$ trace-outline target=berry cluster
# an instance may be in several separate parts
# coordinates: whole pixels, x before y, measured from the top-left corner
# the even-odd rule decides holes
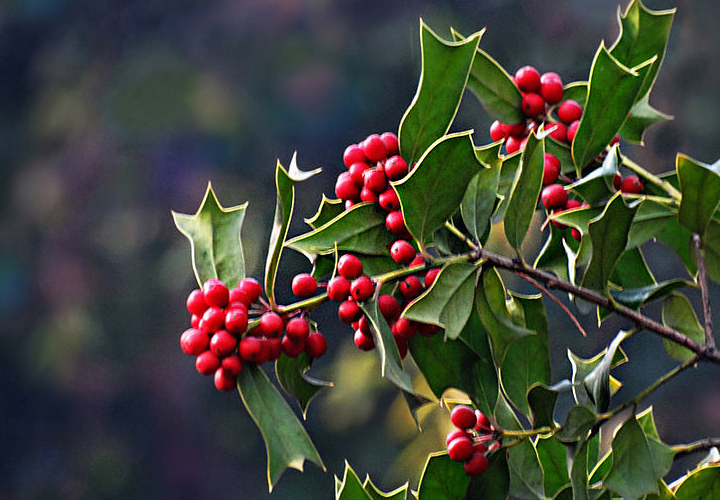
[[[180,336],[181,349],[187,354],[196,356],[196,370],[204,375],[214,374],[215,387],[221,391],[229,391],[235,387],[236,377],[243,368],[243,362],[260,364],[278,359],[282,353],[295,358],[304,351],[312,358],[323,356],[328,346],[325,338],[320,332],[311,332],[309,322],[301,316],[292,318],[275,313],[262,298],[262,286],[253,278],[242,279],[236,288],[230,289],[219,279],[210,279],[204,283],[202,289],[192,290],[187,299],[187,309],[191,314],[191,327]],[[300,288],[309,286],[301,274],[299,281]],[[248,330],[250,320],[255,324]],[[250,319],[251,313],[257,317]]]
[[[451,421],[456,428],[447,435],[446,444],[449,458],[454,461],[464,461],[464,471],[470,476],[480,476],[485,472],[488,466],[487,454],[496,450],[499,446],[495,430],[486,416],[481,412],[465,405],[458,405],[451,410]],[[490,445],[486,444],[492,441]]]

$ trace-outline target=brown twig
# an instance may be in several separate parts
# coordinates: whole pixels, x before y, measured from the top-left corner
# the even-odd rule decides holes
[[[686,444],[675,445],[671,447],[675,453],[675,458],[698,452],[705,451],[715,447],[720,447],[720,438],[711,438],[707,438]]]
[[[702,254],[702,242],[699,234],[693,234],[692,239],[695,249],[698,273],[697,281],[700,287],[704,321],[705,345],[711,349],[715,349],[715,341],[712,329],[712,316],[708,288],[708,284],[706,266],[704,258]]]
[[[516,275],[532,284],[535,287],[544,293],[564,311],[575,325],[576,327],[584,337],[587,337],[587,333],[581,325],[578,320],[566,306],[546,288],[538,282],[532,278],[522,273],[516,273]]]

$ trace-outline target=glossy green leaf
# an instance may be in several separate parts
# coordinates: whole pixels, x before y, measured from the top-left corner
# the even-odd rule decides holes
[[[480,170],[478,174],[470,180],[461,203],[461,216],[466,227],[476,241],[480,241],[490,224],[490,220],[497,200],[496,196],[502,163],[498,156],[500,143],[496,143],[491,147],[495,153],[495,160],[490,166]],[[478,157],[479,161],[483,163],[482,158]],[[476,147],[476,157],[478,151]]]
[[[665,54],[668,39],[674,16],[675,9],[659,11],[653,11],[644,6],[641,0],[632,0],[624,13],[618,12],[618,20],[620,31],[617,39],[609,50],[615,58],[627,67],[634,67],[656,56],[657,57],[639,92],[638,97],[647,95],[653,84]]]
[[[322,170],[318,169],[304,173],[298,169],[296,161],[296,154],[294,154],[287,172],[278,160],[276,167],[276,183],[277,199],[274,220],[269,242],[266,262],[264,282],[266,295],[271,306],[275,307],[275,283],[278,267],[291,219],[294,206],[294,187],[296,183],[310,178]]]
[[[694,255],[694,249],[690,240],[691,236],[691,232],[680,225],[676,218],[670,220],[656,236],[656,239],[672,250],[682,261],[690,275],[694,276],[697,271]],[[713,224],[709,224],[708,233],[712,228]]]
[[[653,409],[652,405],[646,409],[636,415],[637,420],[643,431],[647,436],[660,440],[659,434],[654,420]]]
[[[619,135],[624,139],[628,141],[644,145],[643,138],[646,129],[655,124],[674,119],[672,116],[661,112],[654,108],[649,103],[649,92],[635,104],[632,108],[627,119],[620,130]]]
[[[527,399],[530,410],[530,418],[533,428],[546,427],[552,427],[556,424],[553,417],[555,406],[559,393],[540,383],[536,383],[531,385],[527,393]]]
[[[503,219],[507,207],[510,194],[520,167],[521,152],[517,152],[504,157],[501,167],[500,175],[498,183],[497,196],[500,200],[496,205],[493,215],[493,222],[497,222]]]
[[[589,483],[594,484],[603,480],[607,475],[612,465],[612,454],[609,450],[599,461],[592,470],[589,475]]]
[[[648,199],[640,199],[640,204],[637,210],[630,229],[628,240],[626,247],[628,249],[637,247],[652,239],[670,222],[676,218],[677,214],[677,209]]]
[[[627,289],[636,288],[640,288],[656,284],[656,281],[648,267],[643,254],[639,248],[634,248],[624,251],[615,267],[610,279],[615,284]]]
[[[320,205],[316,213],[312,217],[304,219],[306,220],[304,221],[314,229],[316,229],[326,223],[338,216],[344,212],[344,202],[339,199],[329,199],[323,193]]]
[[[720,284],[720,223],[714,220],[709,225],[702,240],[703,246],[702,253],[706,262],[706,268],[708,276],[716,282]]]
[[[601,361],[597,365],[584,379],[584,384],[591,401],[598,412],[606,412],[609,408],[611,395],[610,370],[621,343],[634,332],[630,330],[628,331],[620,331],[610,344],[603,356]]]
[[[318,281],[324,278],[328,278],[333,275],[336,264],[336,260],[334,255],[316,255],[313,260],[312,276]]]
[[[608,351],[606,347],[604,350],[593,357],[588,359],[581,358],[568,349],[568,357],[570,361],[572,369],[572,388],[575,401],[578,403],[586,404],[591,402],[584,380],[598,365],[604,359],[605,355]],[[611,369],[627,361],[627,359],[621,347],[618,347],[612,360]]]
[[[663,299],[676,290],[692,284],[693,283],[680,279],[674,279],[638,288],[628,288],[620,290],[612,290],[611,295],[616,301],[632,309],[637,309],[651,302]]]
[[[508,466],[510,473],[510,495],[519,498],[524,498],[545,500],[543,471],[533,441],[526,439],[509,449]]]
[[[580,443],[571,446],[567,449],[575,451],[572,454],[572,463],[570,473],[570,477],[574,500],[590,500],[590,492],[588,486],[587,453],[588,441],[583,439]]]
[[[302,471],[306,459],[325,469],[324,465],[317,451],[302,425],[285,400],[265,374],[257,365],[250,363],[245,365],[238,377],[238,389],[243,402],[250,415],[260,430],[265,443],[268,459],[268,478],[270,491],[277,482],[284,471],[289,467]]]
[[[709,165],[699,162],[685,155],[677,154],[676,169],[680,185],[682,196],[678,212],[678,219],[681,225],[692,232],[703,236],[710,221],[720,202],[720,163]]]
[[[367,476],[363,484],[363,488],[372,500],[407,500],[408,482],[401,486],[390,492],[384,492],[374,485],[369,476]]]
[[[677,500],[677,498],[667,485],[662,479],[658,481],[659,494],[650,494],[646,496],[644,500]]]
[[[305,373],[309,370],[312,361],[306,353],[301,353],[298,357],[292,358],[284,354],[275,362],[275,370],[278,381],[280,385],[287,394],[293,397],[299,402],[304,419],[306,414],[310,401],[323,389],[334,385],[330,382],[323,381],[309,376]]]
[[[572,144],[572,155],[578,173],[601,153],[620,129],[637,98],[645,78],[652,66],[654,59],[631,69],[621,63],[607,51],[602,43],[595,56],[590,72],[588,96],[581,121]]]
[[[527,138],[527,143],[521,155],[519,172],[512,187],[505,214],[503,227],[507,240],[519,256],[521,254],[520,249],[531,222],[532,217],[535,211],[542,184],[544,157],[544,141],[538,139],[533,131]]]
[[[555,220],[571,227],[575,227],[583,234],[588,234],[588,229],[590,221],[598,216],[602,213],[602,209],[598,208],[587,208],[577,208],[554,213],[549,216],[550,220]]]
[[[618,170],[619,158],[618,160],[619,153],[618,146],[614,145],[609,151],[601,166],[597,168],[577,181],[567,186],[568,189],[578,194],[583,200],[592,205],[595,205],[612,196],[616,191],[613,186],[613,178]]]
[[[455,233],[449,230],[446,226],[442,226],[435,231],[432,237],[432,244],[440,256],[446,256],[455,255],[467,252],[468,248],[467,244],[457,237]],[[462,221],[457,215],[447,220],[458,230],[464,234],[468,233]]]
[[[507,399],[502,392],[500,392],[494,408],[493,415],[499,427],[506,430],[521,430],[524,428],[521,424]]]
[[[563,245],[563,238],[566,232],[564,229],[560,229],[551,224],[549,224],[550,232],[547,239],[533,265],[534,268],[541,269],[546,269],[552,271],[561,279],[569,282],[569,261]]]
[[[418,88],[415,97],[401,120],[398,135],[401,155],[410,164],[415,163],[434,142],[447,133],[455,116],[466,85],[482,32],[477,32],[461,42],[448,42],[437,36],[425,23],[421,21],[420,32],[422,67]]]
[[[474,297],[478,269],[475,265],[467,263],[450,263],[445,265],[437,276],[431,287],[410,304],[403,313],[403,317],[423,323],[435,324],[445,329],[445,336],[449,339],[455,339],[459,336],[471,313]]]
[[[464,196],[464,189],[457,189],[457,186],[467,186],[473,177],[483,168],[477,159],[470,131],[445,136],[434,142],[419,160],[417,165],[410,175],[398,182],[393,184],[399,197],[407,228],[418,241],[426,243],[435,230],[443,226],[446,220],[457,211]]]
[[[566,448],[562,443],[554,438],[541,438],[536,441],[536,448],[543,471],[544,483],[544,489],[547,495],[554,496],[564,487],[570,483],[566,455]]]
[[[566,443],[581,442],[586,440],[589,432],[598,420],[598,415],[591,409],[587,406],[579,404],[570,408],[560,431],[555,434],[555,438],[561,442]]]
[[[343,478],[336,493],[336,500],[374,500],[365,490],[360,480],[355,472],[346,461],[345,464],[345,469]]]
[[[664,325],[679,331],[701,344],[704,342],[704,330],[697,318],[690,302],[684,295],[678,293],[674,293],[664,299],[662,310],[662,320]],[[663,342],[669,355],[680,362],[687,362],[696,355],[691,351],[673,342],[663,339]]]
[[[603,291],[607,290],[607,282],[617,261],[620,257],[627,244],[628,234],[636,209],[626,206],[619,192],[608,202],[602,214],[589,222],[589,233],[592,244],[592,257],[583,277],[582,286],[596,290]]]
[[[676,489],[675,494],[677,500],[712,500],[720,498],[720,465],[715,465],[697,469],[688,474]]]
[[[669,470],[672,464],[674,455],[672,449],[656,439],[647,436],[634,416],[631,416],[620,428],[616,433],[612,442],[612,466],[603,483],[606,487],[622,496],[627,500],[635,500],[649,493],[659,493],[658,482]]]
[[[495,268],[483,269],[475,296],[475,305],[482,323],[490,337],[494,359],[497,366],[501,367],[509,347],[512,343],[526,336],[535,334],[533,331],[515,324],[506,305],[506,295],[504,286]]]
[[[471,478],[465,473],[462,462],[451,461],[446,452],[437,452],[429,455],[423,470],[418,487],[417,494],[417,500],[463,500]]]
[[[314,230],[291,239],[285,242],[286,246],[302,253],[312,260],[314,255],[334,253],[336,246],[338,251],[346,251],[377,255],[387,255],[386,247],[393,242],[393,235],[386,230],[385,221],[386,212],[374,204],[363,203],[355,206]]]
[[[179,231],[190,240],[191,247],[193,268],[197,281],[200,286],[209,279],[218,278],[231,286],[235,286],[245,275],[244,256],[240,233],[247,203],[236,207],[225,208],[220,205],[209,183],[200,207],[195,215],[190,215],[172,212],[175,224]]]
[[[565,85],[563,99],[565,100],[570,99],[575,101],[583,107],[584,107],[587,99],[588,87],[589,86],[587,81],[576,81]]]
[[[464,498],[467,500],[474,500],[478,499],[489,500],[506,500],[509,490],[509,471],[506,457],[504,453],[494,453],[488,458],[489,462],[487,470],[480,476],[471,478]]]

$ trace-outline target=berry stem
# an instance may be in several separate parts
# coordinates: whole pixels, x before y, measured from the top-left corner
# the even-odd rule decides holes
[[[463,233],[450,222],[446,220],[445,224],[445,228],[449,230],[453,234],[469,246],[469,248],[476,250],[476,245]]]
[[[699,234],[693,234],[692,239],[695,249],[696,258],[698,273],[697,280],[701,291],[701,295],[703,311],[705,340],[705,345],[711,349],[715,349],[715,341],[712,328],[712,315],[708,290],[708,285],[705,259],[702,253],[703,244]]]
[[[662,189],[677,202],[681,201],[682,196],[681,192],[678,190],[668,182],[651,173],[630,159],[625,156],[622,156],[622,164],[643,178]]]
[[[707,438],[696,441],[686,444],[682,444],[671,446],[675,454],[675,458],[698,452],[705,451],[714,447],[720,447],[720,438]]]

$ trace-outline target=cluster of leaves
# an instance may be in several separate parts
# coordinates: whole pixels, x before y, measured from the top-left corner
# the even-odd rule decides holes
[[[552,139],[542,130],[532,134],[522,152],[502,156],[500,143],[477,146],[473,131],[449,133],[464,92],[471,89],[490,116],[505,123],[519,122],[521,95],[506,71],[479,47],[481,32],[465,38],[453,31],[454,41],[443,40],[421,22],[422,71],[418,91],[399,126],[400,153],[416,169],[393,185],[400,200],[406,226],[430,265],[444,264],[433,285],[402,312],[407,318],[444,327],[444,336],[412,337],[408,349],[437,399],[449,388],[460,389],[503,433],[505,449],[491,455],[487,474],[471,480],[445,453],[431,454],[416,493],[418,499],[499,498],[647,499],[698,498],[720,480],[720,467],[712,459],[670,486],[663,481],[680,449],[661,442],[650,410],[631,413],[613,434],[611,448],[600,455],[601,425],[622,410],[635,407],[648,392],[699,361],[720,362],[709,334],[680,290],[688,286],[705,286],[706,276],[720,283],[720,164],[708,165],[679,154],[675,171],[657,177],[625,157],[618,146],[605,147],[616,134],[626,141],[641,143],[646,127],[669,118],[650,106],[648,98],[664,55],[674,11],[655,12],[635,0],[619,15],[620,35],[609,49],[600,44],[587,81],[567,84],[566,95],[584,105],[583,117],[571,148]],[[547,320],[542,295],[526,296],[507,290],[497,268],[505,268],[535,283],[567,291],[580,312],[596,311],[599,324],[612,313],[621,314],[663,337],[668,354],[683,364],[625,405],[612,407],[611,398],[621,385],[610,372],[627,359],[620,345],[637,330],[620,331],[607,348],[588,360],[567,351],[573,378],[552,384]],[[274,291],[276,273],[283,248],[298,250],[312,261],[317,279],[332,273],[339,252],[352,252],[361,258],[366,273],[378,279],[378,290],[393,291],[394,280],[408,273],[389,257],[384,215],[370,204],[360,204],[344,212],[341,202],[324,198],[306,233],[287,240],[296,184],[318,172],[300,172],[294,158],[288,170],[278,163],[276,170],[277,204],[264,278],[267,299],[280,313],[321,304],[325,296],[286,306],[275,304]],[[301,469],[306,458],[323,467],[319,454],[283,396],[262,370],[250,365],[238,378],[239,393],[266,440],[270,488],[288,466]],[[176,214],[176,223],[192,242],[194,267],[199,283],[215,276],[231,283],[245,276],[240,232],[245,206],[223,209],[209,187],[204,203],[194,216]],[[550,216],[583,234],[579,243],[551,225],[547,241],[531,265],[522,250],[535,212],[542,182],[544,152],[555,154],[575,180],[567,188],[590,206]],[[412,412],[429,400],[415,391],[375,299],[361,304],[370,324],[384,375],[404,393]],[[308,377],[309,359],[281,357],[275,367],[281,389],[298,400],[303,410],[327,383]],[[653,240],[669,246],[686,267],[687,277],[658,282],[644,259],[641,246]],[[407,498],[407,487],[385,494],[347,468],[344,479],[336,483],[337,499]],[[647,194],[624,196],[613,189],[613,178],[622,166],[642,176]],[[483,248],[492,230],[502,231],[515,255],[494,255]],[[556,416],[556,400],[564,391],[571,391],[574,403],[564,415]],[[662,324],[642,315],[642,307],[662,300]]]

